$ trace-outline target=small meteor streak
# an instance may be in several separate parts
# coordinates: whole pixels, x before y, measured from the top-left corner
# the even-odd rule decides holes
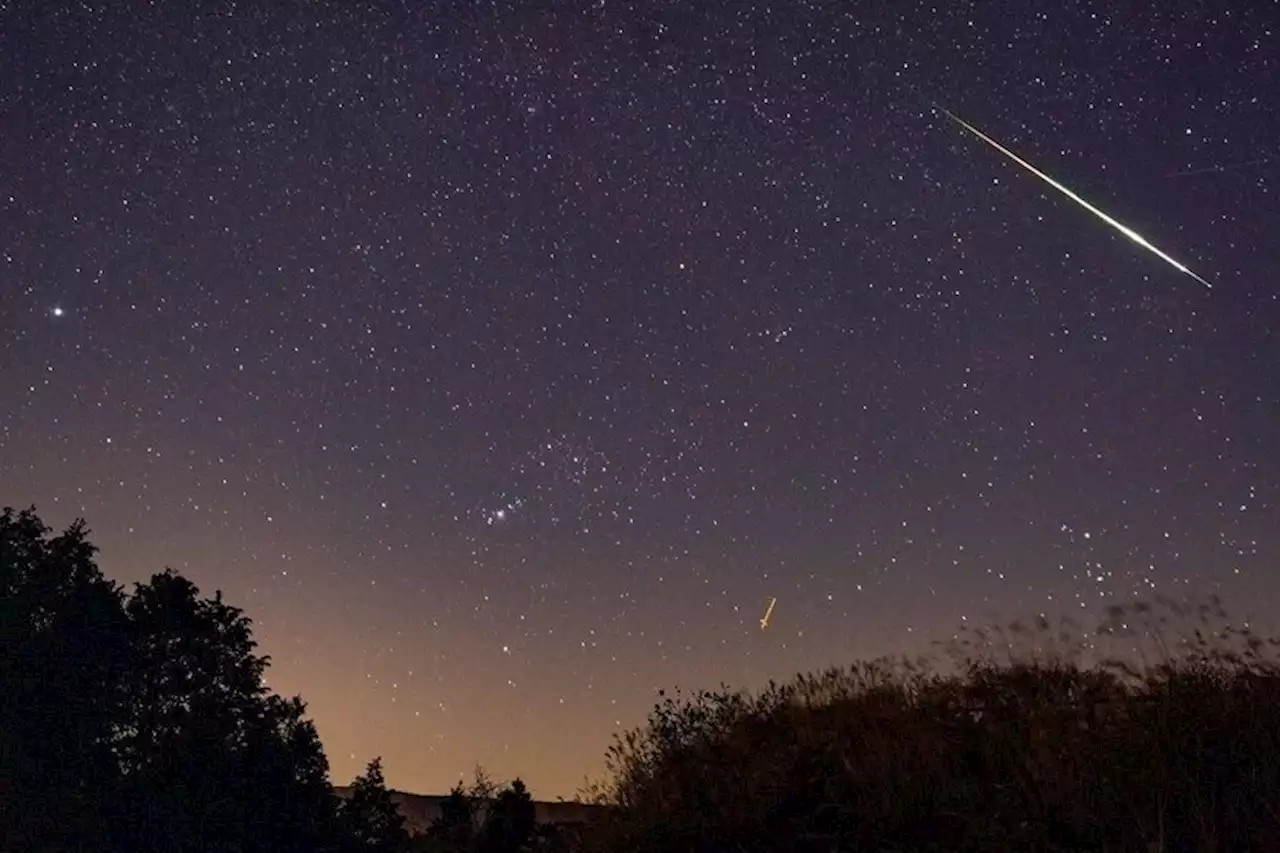
[[[762,630],[768,627],[768,623],[776,605],[777,597],[770,598],[766,611],[760,622],[760,626]]]
[[[1056,180],[975,127],[943,108],[937,107],[946,116],[991,146],[1059,191],[1139,246],[1151,252],[1182,273],[1212,289],[1212,284],[1180,262],[1158,248],[1137,232],[1102,211]]]

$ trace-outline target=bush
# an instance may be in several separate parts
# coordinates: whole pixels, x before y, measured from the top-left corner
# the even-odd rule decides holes
[[[728,690],[662,698],[645,725],[618,738],[609,752],[608,778],[593,794],[610,809],[589,843],[600,851],[1162,851],[1280,851],[1280,685],[1274,641],[1255,637],[1248,626],[1229,626],[1218,600],[1190,608],[1166,600],[1110,609],[1089,633],[1069,621],[1053,627],[1046,621],[957,635],[943,661],[872,662],[770,685],[757,695]]]

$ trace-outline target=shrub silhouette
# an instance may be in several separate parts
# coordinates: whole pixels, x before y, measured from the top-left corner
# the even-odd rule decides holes
[[[754,694],[729,690],[663,697],[644,726],[618,738],[608,753],[608,778],[594,789],[595,800],[611,807],[589,842],[600,851],[1162,851],[1280,851],[1280,682],[1275,643],[1227,622],[1219,600],[1192,607],[1165,600],[1111,608],[1091,632],[1068,620],[1052,626],[1048,620],[957,634],[942,661],[877,661],[800,677]]]

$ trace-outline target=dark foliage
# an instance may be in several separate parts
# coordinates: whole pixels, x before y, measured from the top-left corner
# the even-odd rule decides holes
[[[404,827],[404,820],[385,785],[380,759],[374,759],[368,766],[365,773],[354,781],[348,797],[340,804],[339,819],[348,842],[346,849],[353,853],[399,853],[409,849],[409,837]]]
[[[268,660],[256,655],[248,618],[220,598],[200,599],[194,584],[168,571],[139,586],[125,606],[131,628],[127,714],[120,720],[117,750],[122,770],[123,801],[116,822],[124,831],[124,840],[136,849],[314,850],[331,830],[331,790],[321,746],[299,700],[285,700],[270,694],[262,682]]]
[[[459,781],[441,803],[439,817],[427,832],[422,847],[428,850],[467,852],[475,848],[477,833],[477,816],[472,797]]]
[[[1149,851],[1163,853],[1280,850],[1280,692],[1280,671],[1272,656],[1278,643],[1229,625],[1215,600],[1195,609],[1168,602],[1113,608],[1094,632],[1069,622],[964,634],[951,647],[951,665],[873,663],[796,679],[753,696],[729,690],[663,698],[644,727],[619,738],[610,752],[611,778],[594,793],[608,815],[588,841],[599,851],[1015,851]]]
[[[338,812],[323,751],[301,700],[273,696],[262,682],[268,660],[256,654],[249,619],[218,596],[205,600],[192,583],[171,571],[156,575],[129,596],[99,573],[83,522],[54,537],[32,510],[18,512],[0,511],[0,805],[0,851],[271,851],[275,853],[395,849],[380,843],[398,837],[378,793],[382,777],[376,763],[358,784],[360,804]]]
[[[479,853],[518,853],[532,841],[536,827],[535,806],[524,783],[518,777],[510,786],[499,793],[489,806],[480,836]]]
[[[415,847],[427,853],[517,853],[535,848],[562,849],[559,836],[553,828],[539,827],[536,821],[536,807],[524,783],[518,778],[503,789],[488,778],[482,769],[477,768],[475,781],[469,789],[458,783],[441,803],[440,815],[423,837],[417,840]]]
[[[114,748],[118,723],[128,708],[126,682],[130,631],[120,590],[100,574],[82,522],[53,538],[34,512],[5,509],[0,515],[0,839],[0,850],[58,850],[91,849],[102,842],[102,831],[114,807],[110,788],[97,782],[118,777]]]

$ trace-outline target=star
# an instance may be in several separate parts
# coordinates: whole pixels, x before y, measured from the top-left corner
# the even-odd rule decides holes
[[[1079,609],[1133,594],[1217,589],[1242,612],[1280,597],[1267,557],[1279,551],[1280,436],[1275,388],[1256,356],[1273,350],[1280,305],[1267,297],[1280,250],[1255,212],[1274,189],[1270,164],[1242,165],[1280,133],[1266,100],[1277,59],[1238,34],[1267,29],[1261,2],[1215,20],[1153,5],[1151,40],[1063,3],[1051,26],[1032,16],[970,16],[961,4],[877,4],[850,18],[835,4],[708,4],[674,17],[622,2],[577,16],[490,2],[476,15],[339,15],[332,4],[303,4],[263,26],[236,16],[212,17],[193,32],[174,3],[129,25],[130,45],[95,37],[102,16],[63,16],[31,24],[42,61],[0,50],[9,107],[34,119],[4,144],[20,178],[0,193],[6,236],[0,251],[0,505],[37,505],[57,527],[83,514],[114,581],[174,564],[263,626],[258,641],[321,721],[334,780],[348,781],[380,752],[399,788],[447,792],[450,767],[485,760],[551,799],[597,774],[615,728],[644,722],[654,687],[744,686],[866,658],[912,654],[969,622]],[[1185,285],[1131,241],[1138,232],[1223,277],[1218,289]],[[1134,232],[1108,227],[1006,152],[1119,208]],[[490,705],[540,720],[498,760]],[[918,101],[933,92],[1004,147],[1002,151]],[[438,757],[419,747],[424,723],[448,716]],[[117,73],[136,54],[163,58],[164,75]],[[987,74],[973,58],[1000,43],[1000,73]],[[1188,94],[1168,104],[1148,95],[1162,84]],[[1215,86],[1194,79],[1211,58]]]

